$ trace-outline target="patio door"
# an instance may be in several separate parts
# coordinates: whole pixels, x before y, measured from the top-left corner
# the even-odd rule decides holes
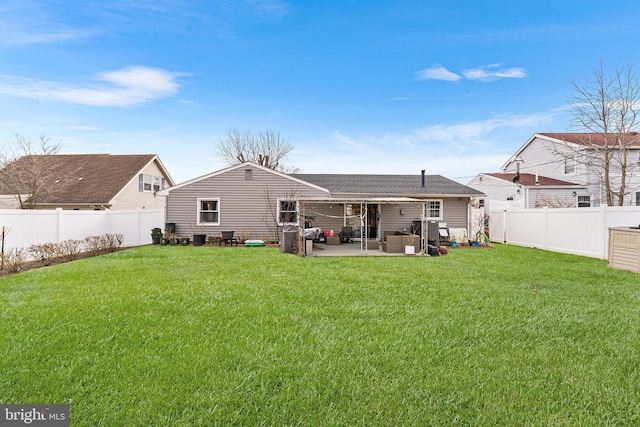
[[[367,214],[366,218],[367,236],[368,239],[377,239],[378,235],[379,219],[380,215],[379,214],[379,205],[375,204],[367,204]]]

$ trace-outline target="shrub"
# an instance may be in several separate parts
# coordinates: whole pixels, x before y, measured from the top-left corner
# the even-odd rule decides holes
[[[37,244],[31,245],[29,248],[29,252],[31,256],[38,260],[45,266],[50,265],[54,260],[60,256],[60,245],[49,242],[51,243]]]
[[[104,249],[104,241],[103,236],[87,236],[84,240],[84,246],[86,251],[95,256],[100,254]]]
[[[67,258],[72,261],[77,259],[78,255],[83,252],[84,246],[84,242],[81,240],[76,240],[70,239],[64,241],[60,243],[60,255]]]
[[[111,234],[107,233],[101,237],[102,242],[102,250],[109,252],[114,252],[120,248],[124,240],[124,236],[120,233],[116,234]]]
[[[3,270],[12,273],[16,273],[20,271],[24,263],[26,258],[27,252],[24,248],[16,248],[8,250],[4,253],[3,264]]]
[[[251,229],[242,229],[238,234],[238,239],[239,243],[243,243],[251,238]]]

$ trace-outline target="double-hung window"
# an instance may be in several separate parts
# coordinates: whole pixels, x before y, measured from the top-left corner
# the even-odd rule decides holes
[[[443,219],[442,200],[426,200],[426,209],[427,219],[441,220]]]
[[[591,196],[589,195],[578,195],[577,198],[577,206],[580,207],[591,207]]]
[[[144,191],[148,191],[148,192],[152,191],[152,185],[153,177],[150,175],[146,175],[145,173],[144,178],[144,188],[143,186]]]
[[[139,192],[157,192],[165,188],[165,178],[151,175],[147,174],[139,174]]]
[[[220,199],[198,199],[198,225],[220,225]]]
[[[292,223],[296,223],[297,221],[298,206],[297,201],[285,200],[278,200],[278,218],[279,224]]]

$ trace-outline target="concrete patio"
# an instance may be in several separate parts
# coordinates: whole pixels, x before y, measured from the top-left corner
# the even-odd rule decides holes
[[[337,245],[330,245],[319,243],[314,243],[312,253],[306,256],[331,257],[358,256],[405,256],[401,253],[389,253],[382,250],[381,246],[377,249],[366,249],[368,250],[361,249],[361,241],[355,241],[351,243],[345,243]]]

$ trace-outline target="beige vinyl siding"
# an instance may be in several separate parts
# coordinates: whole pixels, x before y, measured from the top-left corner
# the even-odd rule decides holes
[[[422,205],[419,202],[412,207],[411,204],[390,204],[382,205],[380,228],[383,231],[411,231],[411,225],[412,221],[421,219],[422,211]],[[455,198],[451,198],[435,199],[424,199],[427,200],[442,200],[443,220],[428,220],[431,222],[445,222],[449,228],[468,228],[468,206],[469,198],[463,198],[462,202]]]
[[[327,197],[326,193],[314,187],[300,183],[293,179],[250,165],[246,165],[194,182],[183,187],[171,190],[167,199],[167,222],[176,224],[176,234],[181,235],[204,234],[213,235],[222,231],[232,230],[237,233],[244,232],[250,233],[252,239],[266,238],[269,234],[269,225],[272,221],[270,212],[276,212],[278,199],[284,199],[294,196],[319,196]],[[219,225],[211,225],[197,226],[198,199],[219,199]],[[246,169],[252,169],[251,179],[247,180]]]
[[[402,231],[411,232],[411,224],[413,220],[420,220],[422,216],[422,203],[417,203],[413,205],[405,203],[398,204],[382,204],[380,212],[380,231]]]
[[[321,228],[324,231],[332,230],[337,233],[341,230],[344,224],[344,204],[334,203],[329,204],[327,203],[322,203],[306,202],[304,208],[306,215],[310,215],[315,217],[315,222],[316,226]]]
[[[137,173],[127,185],[124,190],[117,195],[112,201],[112,210],[127,210],[139,208],[142,209],[161,209],[165,207],[165,197],[154,195],[154,192],[139,192],[139,177]],[[153,162],[142,171],[140,173],[166,179],[163,174],[157,163]]]

